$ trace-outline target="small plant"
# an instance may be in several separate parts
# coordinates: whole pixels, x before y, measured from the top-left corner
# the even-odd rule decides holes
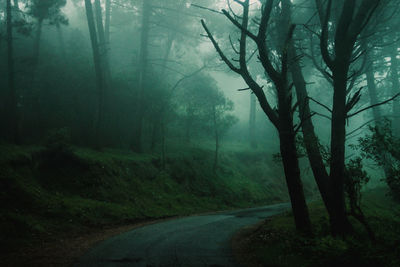
[[[359,221],[365,228],[368,234],[371,241],[376,241],[375,235],[367,221],[367,220],[361,208],[361,193],[362,187],[368,183],[370,179],[366,171],[363,170],[362,159],[361,157],[356,157],[355,159],[351,159],[346,165],[345,174],[345,191],[348,198],[350,207],[349,214]]]

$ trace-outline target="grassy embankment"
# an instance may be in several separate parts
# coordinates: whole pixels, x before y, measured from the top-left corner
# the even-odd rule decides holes
[[[297,234],[294,228],[292,214],[288,213],[271,218],[264,223],[240,231],[233,239],[233,245],[237,258],[245,266],[369,266],[400,266],[400,203],[394,202],[388,194],[388,189],[382,187],[369,190],[363,194],[363,210],[376,236],[376,242],[370,241],[364,227],[356,221],[352,220],[355,230],[354,235],[345,239],[335,238],[329,235],[328,217],[322,203],[318,202],[310,205],[310,210],[315,236],[311,238],[302,237]]]
[[[0,144],[0,201],[1,205],[0,220],[0,245],[8,250],[34,244],[38,240],[59,238],[73,233],[77,234],[112,225],[121,225],[156,218],[243,207],[255,206],[264,204],[287,201],[287,195],[281,167],[271,162],[272,156],[264,152],[238,151],[225,152],[221,155],[220,166],[215,174],[212,169],[213,151],[199,148],[184,148],[173,154],[168,154],[165,169],[162,169],[159,155],[137,154],[115,150],[105,150],[101,152],[81,148],[63,149],[39,147],[20,147]]]

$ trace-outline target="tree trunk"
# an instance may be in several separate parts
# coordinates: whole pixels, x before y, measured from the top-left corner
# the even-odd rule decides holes
[[[136,106],[137,110],[136,115],[136,119],[133,136],[131,143],[131,149],[136,152],[142,152],[142,129],[143,125],[144,105],[144,92],[146,88],[147,63],[148,51],[149,26],[149,21],[151,13],[151,0],[143,0],[143,8],[142,27],[141,32],[140,53],[138,65],[139,69],[138,92]]]
[[[304,233],[309,234],[311,233],[311,224],[308,210],[304,194],[301,178],[296,145],[295,140],[296,135],[293,126],[293,117],[291,108],[292,106],[292,95],[289,91],[289,87],[286,81],[282,81],[282,84],[276,84],[278,97],[278,107],[279,123],[278,130],[280,141],[280,148],[286,181],[290,197],[294,217],[297,230]]]
[[[103,106],[104,102],[103,73],[101,64],[100,53],[98,44],[94,18],[92,5],[90,0],[85,0],[85,6],[88,25],[90,36],[93,55],[94,64],[96,79],[96,85],[98,93],[98,106],[96,111],[95,134],[95,144],[98,149],[100,147],[102,126],[103,122]]]
[[[8,89],[8,95],[7,107],[9,114],[8,118],[11,135],[11,139],[14,144],[20,144],[19,117],[18,114],[17,99],[17,95],[15,86],[14,65],[14,57],[13,52],[14,48],[13,43],[12,13],[11,0],[7,0],[6,5],[6,13],[7,17],[6,21],[7,35],[7,51]]]
[[[296,226],[297,230],[304,233],[311,233],[311,222],[310,222],[308,210],[304,195],[302,183],[300,176],[300,171],[295,142],[295,134],[291,124],[290,123],[290,119],[291,115],[284,111],[285,112],[280,111],[280,127],[279,131],[280,143],[280,148],[286,181],[289,193]]]
[[[376,86],[375,81],[373,66],[373,64],[371,64],[371,65],[365,72],[367,80],[367,84],[370,100],[370,104],[373,105],[379,103],[378,99]],[[386,177],[390,176],[391,164],[391,160],[390,156],[387,152],[381,150],[376,153],[380,153],[385,160],[383,167],[384,172]],[[382,120],[383,119],[381,113],[380,108],[381,107],[377,106],[372,108],[372,112],[375,123],[375,127],[376,126],[378,131],[380,131],[381,124]]]
[[[111,14],[111,0],[106,0],[105,3],[105,38],[106,46],[109,47],[110,43],[110,32]]]
[[[398,53],[397,51],[397,47],[396,45],[392,47],[391,56],[391,72],[392,90],[392,94],[394,95],[400,92],[400,87],[398,71],[398,61],[397,57]],[[400,102],[398,98],[396,98],[393,102],[393,113],[394,117],[393,122],[393,129],[395,136],[400,137]]]
[[[153,128],[151,140],[151,150],[153,151],[157,142],[158,134],[157,134],[160,130],[161,125],[164,121],[164,117],[165,115],[164,113],[166,109],[166,105],[168,104],[167,99],[164,99],[161,104],[160,110],[156,110],[156,114],[152,120],[153,126]],[[160,77],[164,77],[165,72],[168,59],[171,51],[172,45],[176,35],[176,33],[173,33],[168,35],[168,36],[165,53],[163,59],[161,66],[161,70]]]
[[[166,134],[165,123],[164,120],[161,124],[161,147],[162,165],[162,169],[165,169],[166,163],[166,147],[165,140]]]
[[[336,65],[333,71],[334,90],[331,129],[331,155],[330,170],[331,192],[334,197],[333,208],[333,215],[330,219],[331,229],[333,235],[341,235],[343,236],[352,231],[352,227],[346,214],[344,189],[345,151],[345,138],[346,116],[346,112],[345,108],[346,102],[348,64],[337,64]],[[343,59],[338,59],[337,62],[349,62]]]
[[[216,108],[214,104],[213,109],[213,121],[215,140],[215,146],[214,161],[213,168],[214,174],[216,171],[218,166],[218,162],[219,144],[219,135],[217,118],[216,113]]]
[[[63,34],[61,26],[57,21],[56,26],[58,37],[60,52],[61,56],[62,54],[62,59],[63,59],[65,63],[66,61],[67,60],[65,47]]]
[[[323,201],[330,216],[332,216],[332,196],[330,191],[329,176],[327,171],[321,154],[319,140],[315,133],[314,126],[312,120],[305,80],[299,63],[297,59],[296,51],[293,43],[291,43],[289,49],[290,57],[292,61],[290,68],[292,78],[296,91],[299,110],[299,117],[302,129],[304,139],[304,143],[311,168]]]
[[[249,131],[250,147],[254,149],[257,147],[255,132],[256,128],[256,99],[254,94],[252,92],[250,95],[250,103],[249,122]]]
[[[109,64],[109,45],[107,41],[106,40],[104,28],[103,26],[102,11],[100,0],[95,0],[96,21],[99,45],[100,60],[102,65],[102,69],[104,72],[103,76],[104,76],[103,80],[104,84],[104,91],[106,91],[106,89],[109,84],[111,77],[110,69]]]

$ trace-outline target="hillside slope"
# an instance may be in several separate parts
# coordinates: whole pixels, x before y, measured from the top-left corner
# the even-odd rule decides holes
[[[52,238],[86,231],[108,225],[121,225],[148,219],[191,214],[200,212],[253,206],[288,201],[286,188],[280,166],[269,162],[271,156],[262,152],[227,152],[221,155],[220,167],[215,174],[212,170],[213,152],[197,148],[185,149],[175,154],[170,154],[166,160],[166,167],[162,169],[160,159],[157,155],[142,154],[113,150],[96,151],[82,148],[22,147],[2,145],[0,149],[0,201],[1,205],[0,222],[1,243],[11,250],[22,245],[32,244],[38,239]]]

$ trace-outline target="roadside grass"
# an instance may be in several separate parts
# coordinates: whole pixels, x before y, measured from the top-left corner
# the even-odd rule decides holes
[[[332,237],[329,233],[328,217],[321,201],[315,202],[309,205],[311,218],[315,235],[311,238],[304,237],[296,233],[294,226],[292,214],[288,212],[269,219],[264,223],[257,226],[243,230],[236,235],[233,240],[233,247],[238,260],[243,266],[374,266],[400,266],[400,204],[395,202],[387,195],[388,189],[381,187],[365,192],[363,198],[363,210],[371,227],[376,234],[377,242],[371,242],[364,228],[358,221],[352,220],[355,231],[354,235],[345,239]]]
[[[229,151],[222,153],[219,168],[215,174],[212,169],[213,151],[202,148],[188,148],[167,155],[165,170],[161,166],[161,158],[156,154],[136,154],[131,152],[109,149],[98,151],[80,147],[52,148],[36,146],[28,147],[6,145],[2,144],[0,148],[0,246],[5,248],[2,253],[26,246],[33,246],[42,240],[55,240],[66,236],[77,235],[113,225],[117,226],[151,219],[193,214],[203,212],[256,206],[287,201],[287,193],[281,169],[268,161],[266,152],[247,152]]]

